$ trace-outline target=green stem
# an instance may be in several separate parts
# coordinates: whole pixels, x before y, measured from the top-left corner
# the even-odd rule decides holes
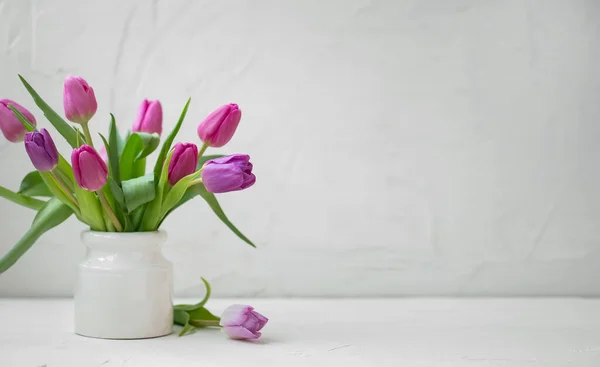
[[[116,216],[105,197],[101,190],[96,191],[96,192],[105,211],[114,226],[118,232],[122,232],[123,228]]]
[[[0,187],[0,196],[15,203],[34,210],[40,210],[45,203],[45,201],[22,195],[14,192],[1,186]]]
[[[198,155],[198,160],[200,160],[205,152],[209,146],[205,141],[200,149]]]
[[[93,149],[94,147],[92,139],[88,125],[87,121],[86,123],[82,124],[82,126],[87,145],[91,146]]]
[[[58,185],[60,188],[64,193],[72,202],[76,207],[78,206],[78,202],[77,201],[71,190],[67,186],[56,173],[56,169],[49,172],[55,180]]]
[[[189,323],[191,325],[198,327],[215,326],[219,327],[219,321],[213,320],[190,320]]]
[[[56,168],[52,171],[56,173],[57,178],[59,178],[62,183],[71,191],[74,191],[74,185],[71,179],[68,178],[66,174],[59,169],[57,168]]]

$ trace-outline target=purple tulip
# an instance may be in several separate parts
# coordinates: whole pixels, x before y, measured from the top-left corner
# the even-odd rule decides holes
[[[239,109],[237,104],[232,103],[223,106],[214,111],[209,115],[199,125],[197,129],[198,135],[203,142],[209,146],[214,147],[222,147],[230,141],[235,132],[241,118],[241,110]]]
[[[50,135],[46,129],[42,128],[39,132],[35,131],[29,132],[25,135],[25,140],[24,142],[26,151],[28,154],[32,163],[37,170],[43,172],[52,170],[57,166],[59,154]]]
[[[205,163],[201,173],[203,183],[208,191],[214,193],[221,193],[246,189],[255,183],[256,178],[252,171],[253,165],[249,162],[250,156],[242,154],[231,155],[211,160]]]
[[[192,143],[177,143],[174,148],[168,168],[168,177],[169,183],[173,186],[181,179],[186,176],[191,174],[196,171],[198,156],[198,149],[196,145]]]
[[[14,142],[19,142],[24,140],[26,129],[8,106],[11,105],[24,115],[33,126],[36,126],[36,121],[34,116],[26,109],[24,107],[9,99],[0,99],[0,129],[7,140]]]
[[[96,112],[97,108],[97,102],[95,96],[94,91],[83,78],[75,76],[68,76],[65,80],[64,84],[63,97],[64,111],[67,118],[69,120],[76,123],[83,124],[88,122]]]
[[[160,135],[162,131],[162,122],[163,116],[161,103],[157,100],[155,101],[151,101],[144,99],[139,108],[138,112],[132,131],[135,132],[156,133]]]
[[[261,335],[260,330],[265,326],[269,319],[255,311],[253,307],[246,305],[240,305],[236,304],[228,307],[221,316],[220,324],[223,328],[223,330],[231,339],[258,339]]]
[[[93,147],[86,145],[82,145],[81,147],[74,149],[71,156],[71,160],[74,174],[76,181],[80,187],[90,191],[96,191],[102,188],[106,184],[108,173],[107,165]]]

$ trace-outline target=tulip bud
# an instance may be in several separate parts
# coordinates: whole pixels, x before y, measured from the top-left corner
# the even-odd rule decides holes
[[[39,132],[35,131],[27,133],[25,136],[25,148],[28,155],[35,168],[39,171],[43,172],[52,170],[57,166],[59,154],[51,137],[46,129],[42,128]]]
[[[242,154],[235,154],[207,161],[204,166],[201,173],[203,183],[208,191],[214,193],[221,193],[246,189],[254,184],[256,180],[255,176],[252,172],[253,165],[249,162],[250,156]]]
[[[106,183],[108,175],[108,169],[106,164],[94,148],[88,145],[82,145],[80,148],[74,149],[71,156],[71,160],[75,179],[78,185],[83,188],[90,191],[96,191],[102,188]]]
[[[173,186],[182,178],[196,171],[198,156],[198,149],[196,145],[192,143],[177,143],[174,148],[168,168],[168,177],[169,183]]]
[[[162,122],[163,116],[161,103],[158,100],[152,101],[145,99],[140,106],[138,112],[132,131],[135,132],[156,133],[160,135],[162,131]]]
[[[14,142],[19,142],[24,140],[26,129],[8,106],[11,105],[23,114],[32,125],[36,127],[36,121],[33,115],[26,109],[12,100],[6,99],[0,99],[0,129],[7,140]]]
[[[241,118],[241,111],[236,104],[230,103],[219,108],[206,117],[205,120],[200,123],[197,129],[198,135],[203,142],[209,146],[214,147],[221,147],[230,141],[235,132]]]
[[[225,310],[221,317],[220,324],[223,328],[223,330],[231,339],[258,339],[261,335],[260,330],[265,326],[269,319],[255,311],[253,307],[246,305],[232,305]]]
[[[88,122],[96,112],[97,108],[97,102],[95,96],[94,91],[83,78],[74,76],[68,76],[65,80],[64,84],[63,97],[64,111],[68,120],[80,124],[84,124]]]

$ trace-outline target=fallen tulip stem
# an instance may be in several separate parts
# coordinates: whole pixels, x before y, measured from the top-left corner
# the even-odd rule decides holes
[[[115,227],[115,228],[118,232],[122,232],[123,228],[113,211],[101,190],[96,191],[96,194],[97,193],[101,203],[107,214],[110,220]]]
[[[202,327],[213,326],[220,327],[219,322],[220,321],[212,320],[190,320],[189,323],[190,325],[198,327]]]

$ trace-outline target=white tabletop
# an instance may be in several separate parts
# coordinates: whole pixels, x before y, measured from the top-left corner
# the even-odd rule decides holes
[[[229,340],[218,330],[201,330],[192,335],[179,338],[174,334],[164,338],[130,341],[99,340],[81,337],[72,333],[72,300],[0,300],[0,367],[106,367],[271,366],[283,367],[296,366],[474,366],[600,366],[600,299],[555,299],[390,299],[338,300],[311,299],[293,300],[262,299],[256,300],[211,300],[207,307],[218,314],[230,303],[248,303],[270,318],[260,341],[244,342]]]

